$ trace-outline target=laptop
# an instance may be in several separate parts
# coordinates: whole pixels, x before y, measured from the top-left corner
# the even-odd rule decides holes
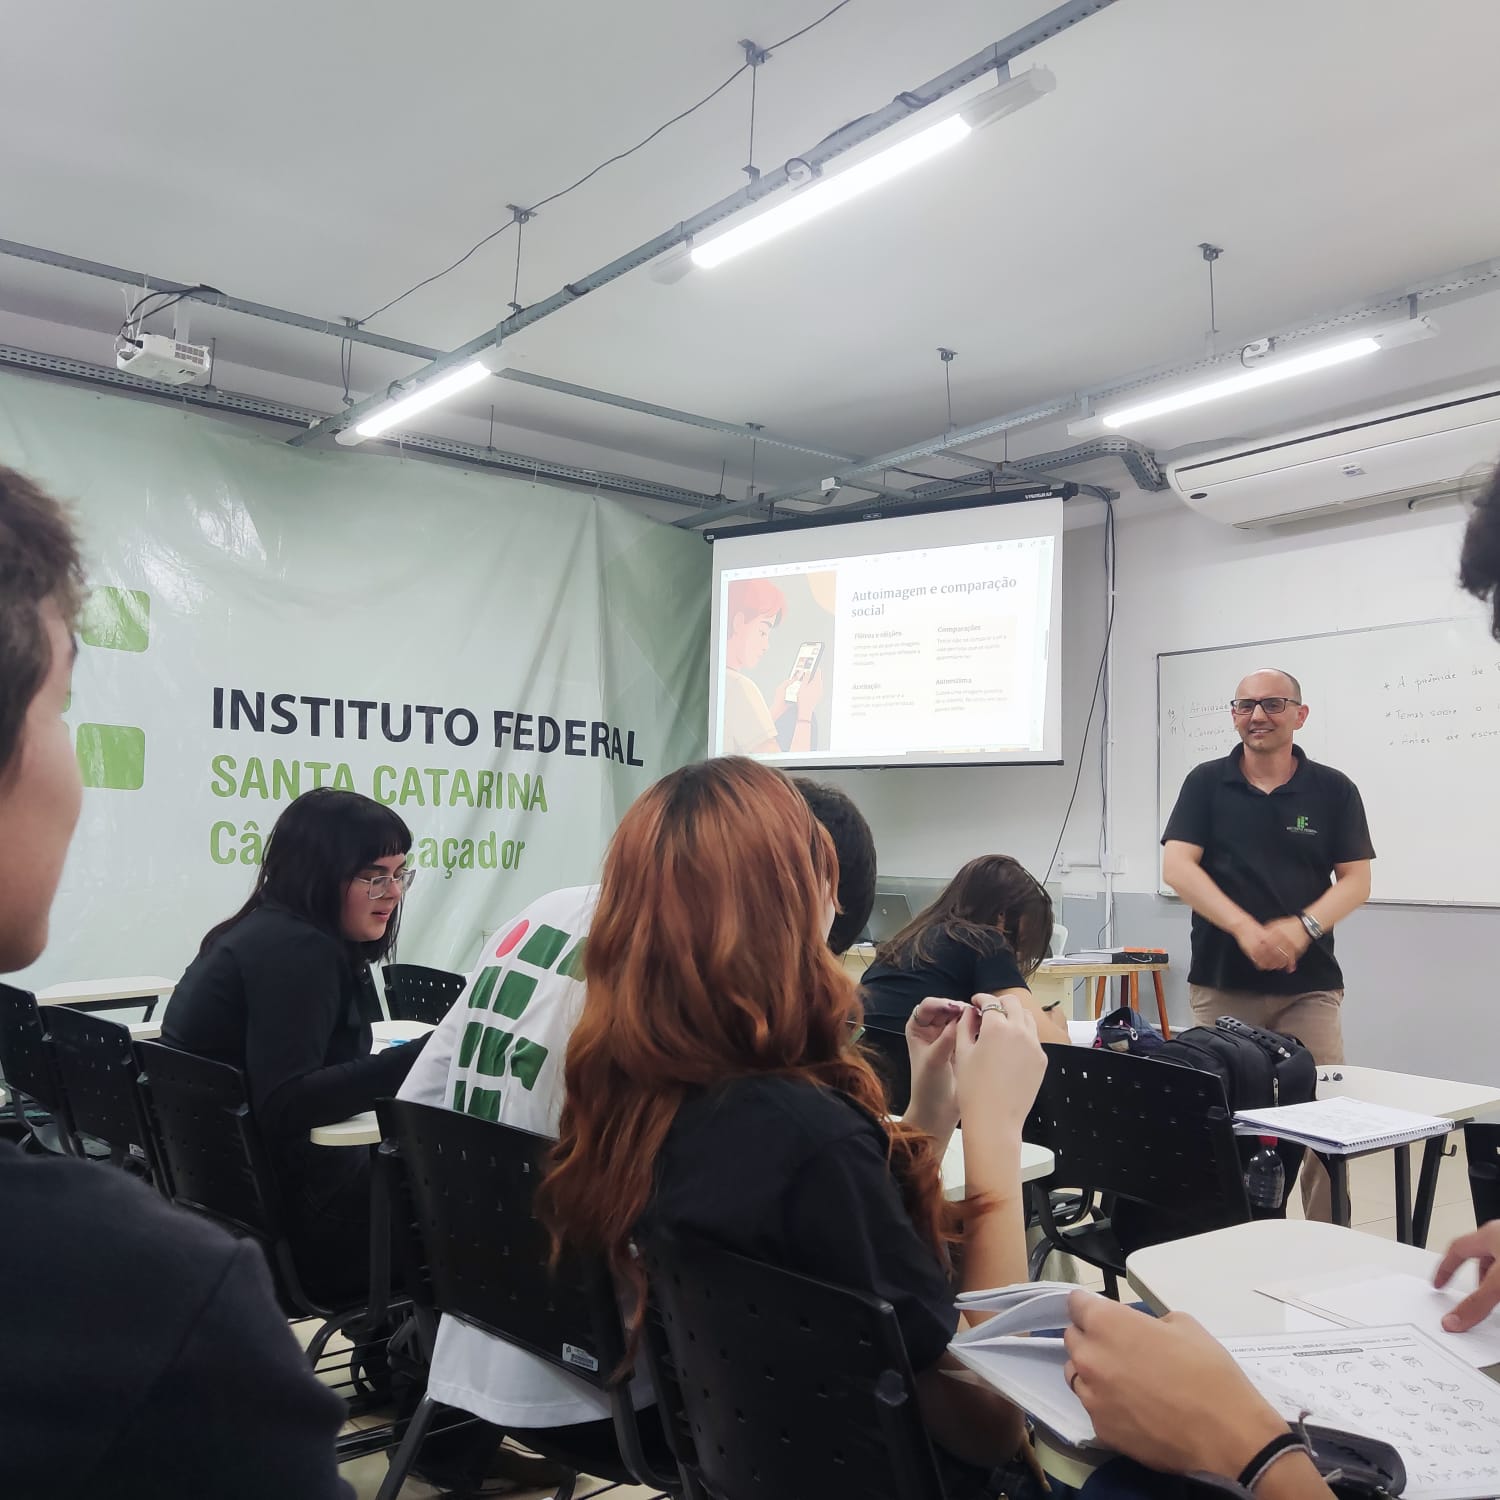
[[[866,927],[865,940],[878,945],[889,940],[911,922],[913,915],[908,899],[900,893],[878,892]]]

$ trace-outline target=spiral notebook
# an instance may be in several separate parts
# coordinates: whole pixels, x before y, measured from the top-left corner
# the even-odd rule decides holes
[[[1284,1106],[1237,1111],[1233,1119],[1237,1134],[1269,1135],[1310,1146],[1315,1150],[1338,1154],[1383,1149],[1451,1132],[1455,1127],[1452,1120],[1369,1103],[1345,1096]]]

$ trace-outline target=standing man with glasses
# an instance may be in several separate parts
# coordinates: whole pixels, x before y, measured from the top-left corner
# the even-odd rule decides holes
[[[1164,834],[1163,878],[1193,910],[1189,988],[1195,1021],[1210,1027],[1221,1014],[1295,1036],[1307,1046],[1320,1066],[1344,1061],[1341,1022],[1343,976],[1334,954],[1333,927],[1369,899],[1373,851],[1360,791],[1344,773],[1309,760],[1292,739],[1309,717],[1299,681],[1282,670],[1261,670],[1242,680],[1231,703],[1232,722],[1242,744],[1227,757],[1196,766],[1184,783]],[[1305,1215],[1326,1221],[1331,1213],[1327,1172],[1310,1156],[1301,1172]]]

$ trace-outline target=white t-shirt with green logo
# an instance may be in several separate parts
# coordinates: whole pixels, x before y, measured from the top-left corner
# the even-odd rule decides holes
[[[600,891],[596,886],[558,890],[540,898],[484,943],[463,993],[431,1037],[400,1090],[400,1099],[454,1109],[538,1133],[557,1136],[564,1096],[563,1068],[568,1039],[584,1004],[583,945]],[[445,1316],[440,1320],[429,1387],[432,1397],[501,1426],[551,1427],[609,1419],[611,1414],[606,1396],[547,1361]],[[649,1391],[638,1375],[633,1393],[637,1406],[650,1403]]]

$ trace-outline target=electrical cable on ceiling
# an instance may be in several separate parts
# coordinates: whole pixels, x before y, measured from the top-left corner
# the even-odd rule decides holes
[[[138,325],[149,317],[166,310],[199,291],[221,296],[225,295],[219,289],[202,283],[175,292],[161,290],[145,293],[128,309],[117,336],[123,338],[128,336],[132,325]],[[161,298],[167,298],[160,305],[148,308],[146,304]]]
[[[717,86],[695,103],[662,123],[636,144],[606,159],[569,185],[543,198],[531,207],[532,213],[570,194],[607,168],[631,156],[651,143],[667,130],[704,107],[736,81],[746,71],[756,71],[748,58]],[[448,266],[415,284],[358,321],[359,326],[365,325],[414,293],[440,279],[462,265],[480,249],[502,234],[516,222],[514,218],[484,236]],[[761,50],[766,56],[792,43],[821,25],[852,1],[840,1],[801,29]]]
[[[1080,747],[1078,768],[1057,839],[1042,880],[1044,885],[1050,878],[1057,860],[1078,792],[1085,763],[1088,739],[1104,680],[1115,613],[1114,593],[1111,588],[1104,638],[1094,687]],[[1114,518],[1113,501],[1106,496],[1100,495],[1106,508],[1105,556],[1107,570],[1113,555]]]

